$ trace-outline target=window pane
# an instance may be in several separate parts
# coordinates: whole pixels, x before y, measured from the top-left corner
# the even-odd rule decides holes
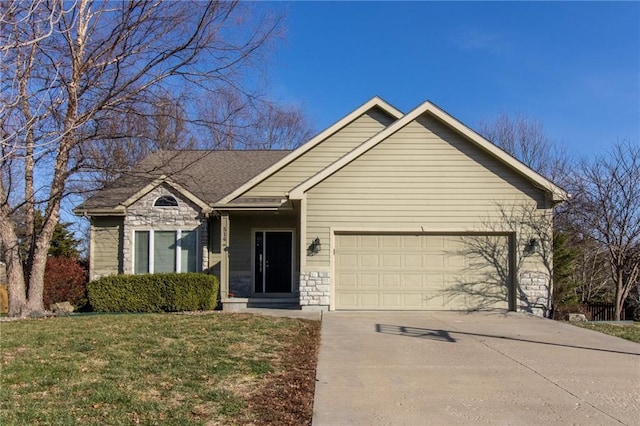
[[[166,195],[160,197],[155,201],[154,206],[159,207],[171,207],[178,206],[177,200],[172,196]]]
[[[197,272],[197,231],[182,231],[180,244],[181,246],[181,272]]]
[[[176,266],[176,231],[154,231],[154,273],[167,272],[175,272]]]
[[[134,258],[134,273],[137,274],[149,273],[149,231],[136,231],[134,235],[134,249],[135,253]]]

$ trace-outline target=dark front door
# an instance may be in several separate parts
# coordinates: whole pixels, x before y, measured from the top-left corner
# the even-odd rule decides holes
[[[254,293],[291,293],[292,271],[292,232],[288,231],[257,231],[254,236],[255,238],[255,259],[254,272],[255,280]]]

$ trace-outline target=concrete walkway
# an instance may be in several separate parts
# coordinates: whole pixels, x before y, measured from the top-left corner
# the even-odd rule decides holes
[[[308,311],[289,309],[260,308],[259,308],[242,308],[236,312],[279,317],[286,317],[291,318],[312,320],[319,321],[322,319],[322,311]]]
[[[520,314],[476,313],[471,314],[422,312],[330,312],[323,315],[322,336],[317,375],[313,425],[457,425],[480,424],[511,425],[640,425],[640,344],[565,324]]]

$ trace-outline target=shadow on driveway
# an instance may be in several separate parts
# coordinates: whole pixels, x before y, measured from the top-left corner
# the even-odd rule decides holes
[[[565,347],[579,349],[623,354],[628,355],[640,356],[640,353],[613,350],[582,346],[573,345],[558,343],[553,343],[500,335],[496,335],[466,332],[453,330],[432,329],[376,323],[375,327],[377,333],[389,334],[410,337],[427,339],[452,343],[456,343],[456,339],[451,334],[462,335],[509,340],[545,345]]]

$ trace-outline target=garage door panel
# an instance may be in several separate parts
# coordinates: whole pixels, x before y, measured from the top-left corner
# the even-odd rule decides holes
[[[401,268],[402,266],[402,256],[399,254],[383,254],[382,257],[382,267],[386,269],[389,268]]]
[[[366,289],[379,289],[379,282],[381,278],[379,274],[373,273],[360,273],[358,283],[357,285],[361,288]]]
[[[443,236],[430,236],[430,238],[425,238],[423,239],[424,243],[423,246],[428,249],[443,249],[444,247],[445,241],[445,237]]]
[[[336,239],[336,248],[340,249],[341,248],[356,248],[359,246],[358,241],[358,236],[352,235],[343,235],[339,237],[341,238]]]
[[[364,309],[379,309],[380,307],[379,301],[380,301],[380,293],[374,293],[364,292],[360,294],[360,303]]]
[[[342,309],[361,309],[359,302],[359,293],[351,291],[345,291],[347,290],[339,292],[341,293],[336,294],[336,305],[342,306]]]
[[[424,308],[424,303],[422,295],[419,293],[407,293],[403,295],[403,309],[414,309],[418,310]]]
[[[402,287],[402,278],[401,274],[397,273],[386,273],[382,275],[382,287],[391,289],[398,288],[398,289]]]
[[[402,257],[404,264],[403,266],[407,269],[411,269],[413,268],[418,269],[422,269],[423,265],[423,257],[421,254],[407,253]]]
[[[365,235],[360,237],[360,248],[364,249],[371,248],[378,249],[379,247],[379,237],[377,236]]]
[[[357,269],[358,265],[358,255],[354,253],[355,254],[340,254],[336,255],[336,266],[339,270],[348,269]]]
[[[419,273],[405,273],[402,277],[402,284],[401,284],[404,289],[411,290],[422,289],[423,285],[423,275]]]
[[[435,274],[427,273],[425,277],[426,277],[427,287],[430,288],[438,289],[442,289],[444,288],[445,276],[442,274]]]
[[[366,267],[373,267],[377,268],[380,264],[379,259],[379,255],[377,254],[362,254],[359,258],[359,266]]]
[[[458,310],[508,307],[507,283],[501,283],[499,278],[508,270],[508,238],[504,236],[395,235],[338,235],[336,237],[336,264],[335,301],[337,309],[405,309]],[[496,251],[499,265],[488,264],[476,248],[484,246]]]
[[[431,296],[424,299],[424,309],[429,310],[443,310],[442,306],[446,306],[446,299],[443,295],[439,294],[435,294]]]
[[[469,301],[468,297],[464,295],[458,294],[453,295],[446,295],[442,297],[442,303],[446,306],[451,310],[464,310],[467,305],[468,305]]]
[[[403,236],[401,239],[403,249],[404,248],[410,250],[417,251],[421,251],[422,247],[422,240],[420,236],[414,235],[412,236]]]
[[[464,256],[459,254],[453,254],[456,252],[444,256],[445,269],[458,269],[466,267],[466,260]]]
[[[381,241],[381,247],[384,248],[400,248],[401,246],[402,237],[397,235],[384,235],[380,237]]]
[[[352,289],[356,289],[358,285],[357,284],[359,278],[359,274],[355,273],[338,272],[336,276],[336,281],[341,283],[341,288],[347,290]]]
[[[445,267],[445,259],[444,254],[429,254],[425,255],[425,266],[428,268],[435,268],[444,269]]]
[[[402,293],[396,292],[394,293],[387,292],[383,293],[381,298],[382,304],[382,308],[387,309],[400,309],[402,306]]]

